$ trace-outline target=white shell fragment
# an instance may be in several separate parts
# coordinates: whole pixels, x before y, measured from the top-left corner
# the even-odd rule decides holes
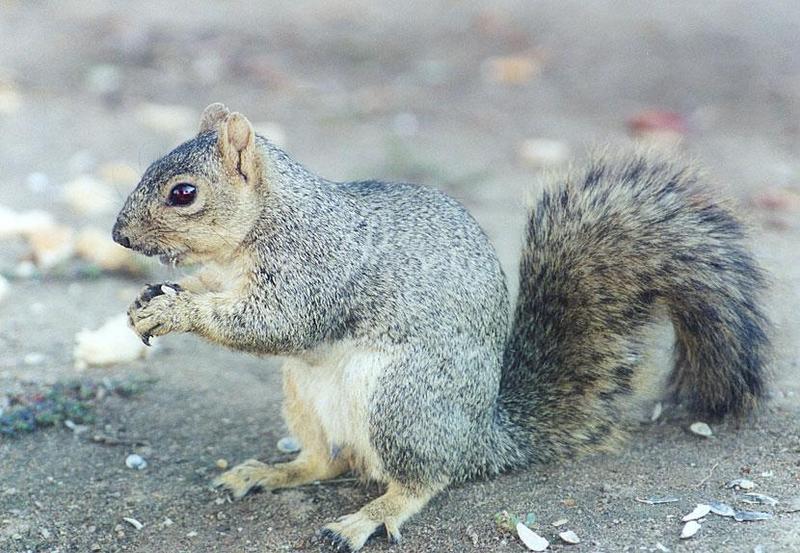
[[[0,275],[0,303],[7,296],[10,289],[10,285],[7,279]]]
[[[530,551],[541,552],[546,550],[550,543],[544,538],[536,533],[520,522],[518,522],[516,526],[517,532],[520,539]]]
[[[713,433],[709,425],[704,422],[696,422],[691,424],[689,428],[691,432],[697,435],[704,437],[709,437],[713,435]]]
[[[556,519],[558,520],[552,522],[551,525],[555,527],[559,527],[564,525],[567,524],[568,520],[569,519],[563,518],[559,519]]]
[[[574,531],[569,530],[559,533],[559,537],[566,543],[571,544],[576,544],[580,543],[580,539]]]
[[[768,505],[772,506],[776,505],[780,502],[776,499],[766,495],[757,493],[746,493],[739,498],[742,502],[750,504],[757,504]]]
[[[735,514],[735,510],[730,506],[724,503],[720,502],[713,501],[709,503],[711,512],[719,516],[726,517],[733,517]]]
[[[746,511],[737,511],[734,516],[734,519],[739,522],[759,521],[763,520],[767,520],[773,518],[772,514],[764,512]]]
[[[121,314],[107,320],[99,329],[92,331],[85,328],[76,334],[76,343],[73,354],[76,368],[84,369],[90,366],[108,366],[120,363],[130,362],[144,357],[149,354],[149,350],[128,326],[126,314]]]
[[[123,520],[132,526],[137,530],[140,530],[144,525],[140,522],[134,518],[128,517],[124,517]]]
[[[164,295],[173,297],[178,295],[177,294],[177,290],[174,288],[168,285],[165,284],[161,286],[161,290]]]
[[[739,478],[741,479],[730,480],[726,485],[727,488],[732,488],[736,489],[749,490],[753,489],[755,487],[755,483],[749,479]]]
[[[672,503],[680,501],[680,499],[676,497],[668,496],[662,497],[656,497],[644,498],[636,497],[635,501],[646,504],[651,505],[655,505],[668,503]]]
[[[654,406],[653,410],[650,417],[650,421],[652,422],[656,422],[660,417],[663,411],[663,407],[662,402],[657,402]]]
[[[125,463],[127,467],[136,470],[142,470],[146,468],[147,464],[146,460],[137,454],[131,454],[126,457]]]
[[[693,537],[697,532],[701,526],[697,521],[691,520],[686,523],[683,528],[681,532],[680,539],[687,539]]]
[[[277,442],[277,446],[278,450],[284,453],[298,453],[301,449],[301,445],[299,441],[295,438],[291,436],[287,436],[282,438]]]
[[[700,519],[708,515],[711,510],[711,506],[704,504],[698,504],[693,511],[682,518],[682,522],[687,522]]]

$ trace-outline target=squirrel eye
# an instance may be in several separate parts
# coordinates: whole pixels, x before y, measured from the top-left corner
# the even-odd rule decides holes
[[[189,183],[178,183],[170,190],[167,203],[173,206],[186,206],[191,204],[195,199],[197,194],[197,190],[195,186]]]

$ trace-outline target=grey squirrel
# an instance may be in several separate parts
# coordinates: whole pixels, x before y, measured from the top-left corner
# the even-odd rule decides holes
[[[764,288],[763,274],[744,244],[744,227],[729,209],[714,199],[691,167],[645,152],[595,157],[587,166],[556,179],[530,212],[520,270],[520,292],[512,318],[504,274],[486,234],[459,203],[439,191],[418,185],[372,181],[335,183],[313,174],[253,130],[247,118],[215,103],[203,113],[199,134],[151,165],[121,210],[112,233],[117,243],[171,262],[200,264],[198,272],[176,284],[147,286],[129,309],[130,324],[142,338],[189,331],[236,350],[284,357],[285,422],[303,446],[296,460],[269,465],[251,459],[222,474],[214,483],[239,498],[255,487],[272,489],[332,478],[349,470],[386,485],[386,493],[356,512],[324,526],[322,533],[341,549],[356,551],[375,533],[384,529],[391,541],[400,540],[400,526],[449,484],[575,454],[609,449],[624,435],[623,415],[629,401],[656,382],[642,362],[643,333],[659,308],[665,308],[675,329],[677,355],[666,392],[703,416],[743,415],[764,396],[769,328],[758,299]]]

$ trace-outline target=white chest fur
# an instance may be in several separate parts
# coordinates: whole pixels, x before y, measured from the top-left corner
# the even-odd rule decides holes
[[[369,440],[369,402],[380,377],[391,359],[386,353],[365,350],[351,343],[344,342],[317,350],[300,358],[289,358],[283,368],[291,373],[301,399],[318,418],[332,450],[346,448],[369,477],[379,479],[380,461]]]

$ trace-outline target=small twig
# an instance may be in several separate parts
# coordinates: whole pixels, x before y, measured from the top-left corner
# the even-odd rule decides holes
[[[695,487],[695,488],[699,488],[702,486],[709,480],[713,473],[715,469],[719,466],[719,462],[716,462],[711,468],[709,472]]]
[[[120,438],[104,435],[94,435],[91,439],[92,442],[110,446],[124,445],[129,446],[149,446],[149,442],[143,439],[131,438]]]

